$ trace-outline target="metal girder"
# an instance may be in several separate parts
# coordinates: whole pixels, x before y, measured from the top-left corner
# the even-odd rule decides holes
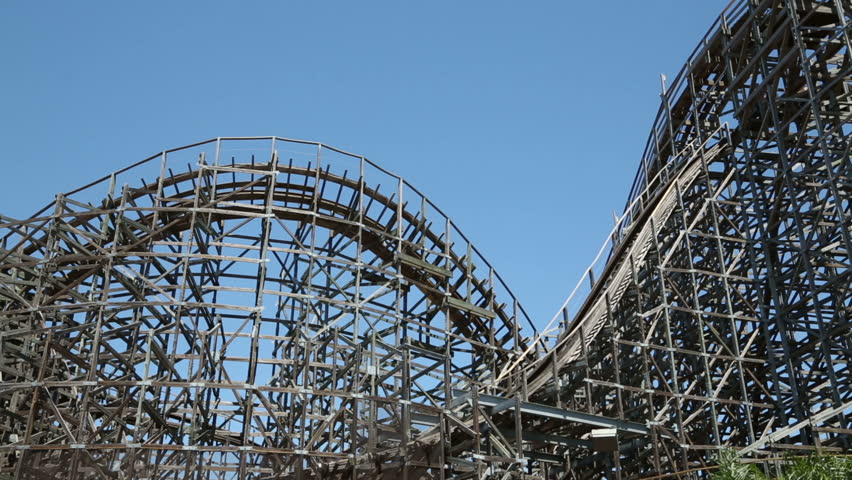
[[[591,426],[614,428],[624,432],[639,434],[647,434],[651,431],[647,426],[634,422],[630,422],[608,417],[581,412],[528,402],[520,402],[520,412],[529,415],[544,417]],[[495,415],[504,411],[515,409],[516,403],[514,398],[504,398],[492,395],[478,394],[478,401],[479,405],[491,407],[491,413]],[[456,396],[452,402],[454,406],[471,401],[471,394],[460,391],[455,391]]]

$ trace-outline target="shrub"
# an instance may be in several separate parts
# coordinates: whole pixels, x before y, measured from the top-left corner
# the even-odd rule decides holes
[[[743,463],[735,450],[721,450],[718,459],[718,469],[710,475],[711,480],[852,480],[852,459],[835,456],[814,456],[786,459],[775,476],[767,477],[756,465]]]

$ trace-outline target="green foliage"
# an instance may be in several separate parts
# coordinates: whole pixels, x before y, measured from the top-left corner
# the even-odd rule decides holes
[[[732,450],[722,450],[718,458],[719,468],[716,472],[711,475],[711,480],[765,480],[767,477],[754,465],[741,463],[737,452]]]
[[[785,480],[845,480],[852,479],[852,460],[847,458],[832,456],[813,456],[809,457],[796,459],[792,464],[784,468],[784,472],[781,478]]]
[[[711,480],[852,480],[852,459],[834,456],[812,456],[800,458],[791,458],[785,461],[776,476],[768,477],[758,468],[753,464],[743,463],[736,452],[732,450],[722,450],[719,455],[718,461],[719,467],[711,476]]]

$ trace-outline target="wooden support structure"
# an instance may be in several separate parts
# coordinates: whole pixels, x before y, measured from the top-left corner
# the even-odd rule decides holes
[[[705,468],[720,448],[733,447],[758,459],[786,450],[837,452],[852,449],[850,374],[852,295],[849,252],[852,248],[852,51],[849,0],[749,0],[728,6],[673,81],[663,83],[662,102],[625,209],[599,255],[548,327],[530,320],[502,279],[448,217],[406,181],[362,157],[318,143],[273,137],[219,138],[163,152],[62,195],[27,220],[0,217],[0,477],[24,479],[482,479],[630,479]]]

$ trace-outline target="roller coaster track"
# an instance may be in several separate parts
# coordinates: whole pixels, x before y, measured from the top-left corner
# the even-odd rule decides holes
[[[846,452],[852,445],[850,374],[852,294],[849,266],[852,238],[852,6],[848,0],[755,0],[732,3],[719,17],[672,82],[663,80],[662,102],[623,213],[598,255],[550,324],[530,320],[501,277],[441,210],[404,180],[362,157],[318,143],[273,137],[219,138],[165,151],[63,195],[27,219],[0,218],[0,479],[464,479],[632,479],[670,474],[701,479],[720,448],[735,448],[755,462],[792,452]]]

